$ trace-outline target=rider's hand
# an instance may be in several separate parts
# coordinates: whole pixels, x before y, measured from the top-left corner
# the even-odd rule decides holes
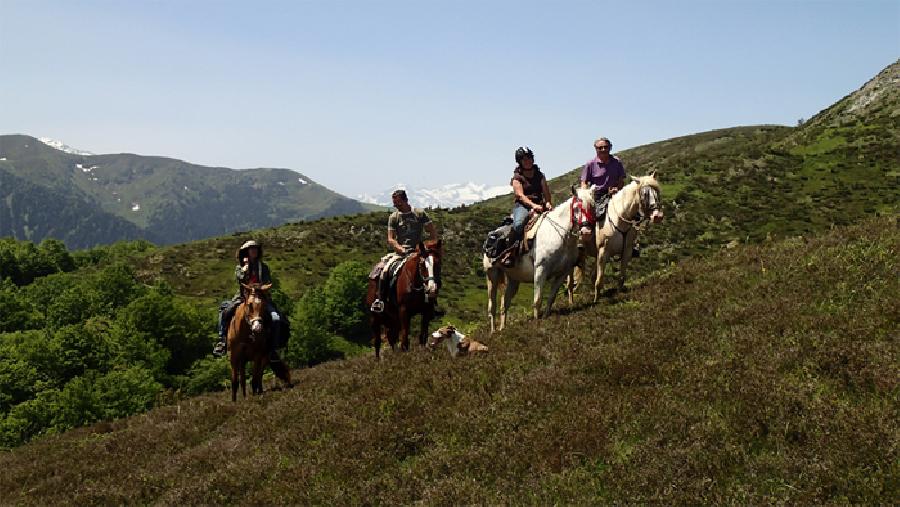
[[[550,211],[554,208],[553,207],[552,203],[548,203],[550,202],[544,204],[544,210],[549,212]]]
[[[608,187],[608,194],[611,195],[615,194],[619,189],[618,187],[610,186],[612,187]]]

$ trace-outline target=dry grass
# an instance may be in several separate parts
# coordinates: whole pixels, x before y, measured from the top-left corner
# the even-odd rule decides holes
[[[390,354],[379,364],[367,356],[295,372],[298,387],[232,404],[223,393],[201,396],[134,417],[44,438],[0,455],[0,502],[31,504],[161,503],[320,504],[520,504],[642,502],[689,503],[898,503],[900,389],[900,304],[900,235],[895,218],[882,218],[811,240],[796,240],[724,251],[714,257],[689,261],[658,275],[631,292],[592,306],[583,304],[539,323],[519,323],[490,338],[478,330],[462,330],[492,348],[487,354],[453,360],[443,353]]]

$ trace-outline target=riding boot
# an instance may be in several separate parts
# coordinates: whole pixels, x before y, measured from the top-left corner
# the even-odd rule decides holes
[[[213,351],[213,355],[217,357],[223,356],[227,351],[225,324],[224,320],[226,317],[226,311],[221,311],[219,315],[218,330],[218,340],[215,345]]]
[[[383,294],[385,293],[384,286],[385,283],[384,278],[383,272],[376,284],[376,298],[370,307],[370,311],[374,313],[382,313],[384,310],[385,303],[384,305]]]

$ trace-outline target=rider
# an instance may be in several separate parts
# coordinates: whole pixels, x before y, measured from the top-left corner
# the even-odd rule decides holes
[[[392,201],[396,210],[389,216],[387,231],[387,242],[393,252],[383,257],[373,271],[373,276],[380,276],[380,280],[378,284],[378,293],[376,299],[371,306],[371,311],[378,313],[382,312],[384,308],[384,295],[391,276],[381,276],[383,270],[397,261],[404,258],[413,252],[422,240],[423,229],[429,233],[430,241],[436,242],[438,237],[435,225],[424,211],[420,209],[413,209],[409,204],[407,195],[405,190],[399,189],[392,192]]]
[[[626,175],[624,167],[619,159],[611,155],[612,143],[607,137],[601,137],[594,142],[596,156],[584,164],[581,173],[581,188],[587,189],[596,184],[594,191],[596,224],[602,228],[608,205],[610,200],[614,194],[624,187]],[[637,257],[639,253],[636,245],[632,257]],[[584,247],[579,240],[579,248]]]
[[[246,290],[243,285],[256,284],[264,285],[271,283],[271,275],[268,265],[262,261],[263,253],[261,244],[252,239],[243,243],[237,252],[236,256],[238,264],[235,268],[234,275],[239,285],[238,291],[232,299],[223,304],[220,310],[218,330],[218,340],[212,353],[216,356],[223,356],[226,351],[226,341],[227,331],[231,320],[238,306],[244,301]],[[265,311],[272,317],[273,329],[278,330],[281,318],[275,307],[267,299]],[[269,351],[273,361],[278,360],[275,351],[276,340],[274,332],[269,341]]]
[[[549,211],[553,208],[552,203],[552,196],[546,178],[540,169],[534,162],[534,154],[528,146],[518,148],[515,153],[515,160],[517,164],[511,182],[514,192],[514,206],[512,210],[513,222],[512,228],[513,230],[512,241],[522,239],[528,217],[531,212],[538,212]]]

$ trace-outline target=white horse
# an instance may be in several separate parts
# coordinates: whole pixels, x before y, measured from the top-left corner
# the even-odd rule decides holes
[[[488,311],[492,333],[495,329],[494,311],[498,289],[505,284],[505,290],[501,300],[499,330],[504,329],[506,313],[521,282],[534,284],[533,312],[536,319],[548,315],[560,287],[570,273],[578,257],[577,234],[582,224],[583,216],[582,210],[592,210],[594,206],[593,189],[573,189],[573,196],[553,210],[545,213],[543,218],[536,226],[534,248],[518,258],[513,266],[509,268],[492,264],[487,256],[483,256],[483,265],[486,273],[488,293]],[[550,283],[546,309],[541,315],[542,289],[546,282]]]
[[[615,194],[609,201],[605,220],[601,223],[597,223],[594,229],[595,244],[585,241],[584,255],[596,257],[596,274],[593,301],[597,302],[603,282],[605,264],[614,255],[619,255],[621,262],[619,289],[624,289],[627,266],[632,256],[632,249],[635,243],[638,231],[636,218],[639,212],[653,223],[660,223],[663,219],[663,213],[660,207],[660,189],[655,171],[644,177],[632,177],[633,181]],[[569,298],[580,283],[583,273],[577,265],[572,276],[573,282],[569,284]]]

